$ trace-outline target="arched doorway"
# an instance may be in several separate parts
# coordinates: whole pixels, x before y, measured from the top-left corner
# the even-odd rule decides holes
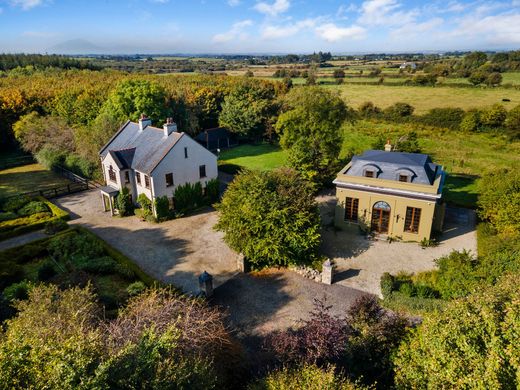
[[[372,211],[371,230],[380,233],[388,233],[389,224],[390,220],[390,214],[391,208],[389,204],[383,201],[379,201],[374,204]]]

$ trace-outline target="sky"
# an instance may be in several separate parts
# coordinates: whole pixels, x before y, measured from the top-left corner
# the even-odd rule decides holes
[[[468,0],[420,1],[398,0],[368,0],[352,1],[330,0],[55,0],[0,0],[0,52],[24,52],[35,53],[56,52],[84,54],[91,53],[125,54],[140,53],[187,53],[246,53],[310,53],[314,51],[330,51],[334,53],[414,52],[462,50],[504,50],[520,48],[520,0],[474,1]]]

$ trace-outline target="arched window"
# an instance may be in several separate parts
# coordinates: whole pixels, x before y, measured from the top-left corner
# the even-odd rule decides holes
[[[387,203],[383,201],[378,201],[380,202],[376,202],[373,207],[374,210],[381,210],[390,211],[391,209],[390,205]]]

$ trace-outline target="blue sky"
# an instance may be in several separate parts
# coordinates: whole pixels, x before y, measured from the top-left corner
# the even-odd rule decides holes
[[[446,50],[501,49],[520,48],[520,0],[475,1],[453,0],[424,2],[401,0],[370,0],[352,1],[330,0],[79,0],[0,0],[0,52],[42,52],[59,50],[72,52],[81,51],[119,53],[305,53],[321,50],[338,53]]]

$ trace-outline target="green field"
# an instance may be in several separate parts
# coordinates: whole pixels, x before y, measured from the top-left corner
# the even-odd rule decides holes
[[[397,102],[405,102],[415,106],[415,114],[422,114],[433,108],[444,107],[459,107],[466,110],[472,108],[489,106],[495,103],[501,103],[508,109],[520,104],[520,90],[500,88],[464,88],[442,87],[401,86],[344,84],[342,85],[324,85],[324,88],[338,91],[348,104],[356,108],[366,101],[371,101],[376,105],[383,108],[387,107]],[[510,99],[510,102],[502,102],[504,98]]]
[[[419,142],[422,152],[430,155],[434,162],[441,164],[449,174],[445,187],[445,199],[460,206],[474,207],[477,199],[477,192],[476,179],[484,173],[504,168],[520,166],[520,142],[512,142],[497,134],[480,133],[472,134],[466,134],[459,132],[409,124],[400,124],[366,121],[358,121],[354,123],[345,125],[342,130],[344,134],[340,158],[347,161],[352,154],[358,154],[371,147],[380,135],[393,140],[397,138],[398,134],[414,131],[418,133]],[[222,170],[233,173],[242,168],[269,170],[282,166],[286,164],[287,154],[277,146],[267,144],[259,145],[243,145],[229,150],[222,153],[219,160],[219,165]]]
[[[70,183],[67,179],[65,179],[53,172],[46,169],[42,166],[38,164],[30,164],[0,171],[0,198],[6,197],[20,193],[49,189],[58,186]]]

